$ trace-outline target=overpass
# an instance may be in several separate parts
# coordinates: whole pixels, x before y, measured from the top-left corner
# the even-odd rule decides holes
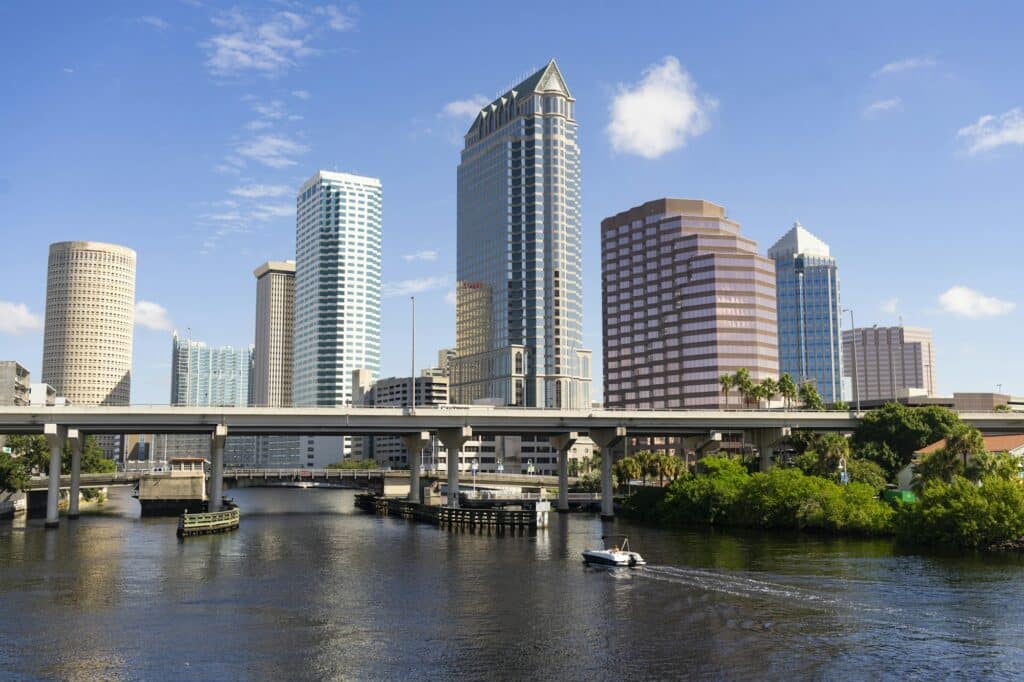
[[[223,454],[227,435],[332,435],[349,436],[394,435],[402,437],[410,456],[411,490],[419,490],[419,458],[432,433],[443,443],[450,455],[460,453],[465,442],[477,434],[512,435],[547,435],[558,451],[559,510],[568,510],[567,453],[581,433],[588,434],[604,452],[627,436],[678,436],[742,430],[749,433],[763,451],[790,429],[850,432],[858,426],[862,413],[758,410],[567,410],[480,406],[298,408],[132,406],[128,407],[63,406],[59,407],[0,407],[0,434],[44,434],[49,442],[52,470],[59,469],[61,450],[67,441],[72,449],[71,500],[70,517],[77,516],[77,493],[80,482],[81,434],[180,433],[211,434],[211,509],[219,508],[224,477]],[[959,416],[986,434],[1024,432],[1024,413],[967,412]],[[612,516],[611,457],[602,457],[602,515]],[[54,527],[58,522],[59,478],[48,481],[47,526]],[[458,491],[459,467],[448,467],[448,491]],[[449,494],[449,506],[458,506],[458,496]]]

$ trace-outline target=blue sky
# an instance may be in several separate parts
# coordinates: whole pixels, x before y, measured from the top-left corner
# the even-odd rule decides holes
[[[7,255],[0,285],[0,359],[18,359],[39,377],[48,243],[85,238],[124,244],[139,252],[133,402],[167,403],[172,327],[214,344],[252,343],[255,295],[254,268],[266,259],[294,257],[294,191],[320,167],[377,176],[384,185],[384,375],[408,374],[409,293],[418,295],[417,362],[428,367],[437,348],[454,343],[455,188],[460,139],[480,99],[492,97],[555,56],[577,101],[583,164],[585,341],[601,356],[599,225],[601,218],[662,195],[703,198],[723,204],[763,251],[797,219],[830,244],[839,262],[844,307],[853,307],[859,325],[905,323],[934,329],[940,392],[1002,389],[1024,394],[1018,264],[1024,249],[1024,41],[1019,40],[1024,6],[1008,3],[746,3],[601,3],[479,3],[245,4],[170,2],[6,3],[0,7],[0,243]],[[600,366],[595,367],[595,398],[600,399]]]

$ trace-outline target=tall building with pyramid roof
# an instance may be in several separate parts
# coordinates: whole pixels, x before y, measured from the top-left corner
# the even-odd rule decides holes
[[[842,381],[841,316],[838,268],[827,244],[796,222],[768,251],[768,257],[775,261],[779,355],[780,371],[790,374],[797,383],[812,382],[826,403],[843,400]]]
[[[580,191],[580,158],[573,98],[554,60],[482,108],[466,133],[458,173],[456,329],[457,356],[451,365],[452,401],[465,404],[483,400],[499,404],[538,407],[583,408],[591,403],[591,354],[582,344],[582,262]]]

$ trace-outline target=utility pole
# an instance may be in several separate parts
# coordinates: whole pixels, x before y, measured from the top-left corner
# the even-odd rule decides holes
[[[855,403],[855,408],[858,413],[861,411],[859,391],[859,379],[857,349],[857,334],[854,319],[854,313],[852,309],[845,309],[844,312],[850,313],[851,325],[851,335],[853,339],[853,391]]]

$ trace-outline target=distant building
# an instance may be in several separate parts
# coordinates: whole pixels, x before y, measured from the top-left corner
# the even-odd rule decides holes
[[[591,401],[591,352],[583,347],[582,312],[582,245],[580,201],[580,157],[574,99],[553,59],[544,67],[482,108],[466,133],[458,171],[456,333],[457,354],[450,376],[453,403],[470,404],[479,400],[495,400],[505,405],[585,409]]]
[[[12,361],[0,361],[0,406],[28,406],[31,402],[31,391],[30,372],[18,362]]]
[[[605,408],[637,409],[717,408],[726,406],[718,377],[745,367],[755,381],[779,376],[776,309],[776,278],[774,262],[758,254],[756,242],[740,235],[740,225],[726,216],[725,208],[706,201],[668,198],[651,201],[601,221],[604,378]],[[731,406],[739,405],[734,391]]]
[[[449,377],[451,373],[450,368],[456,357],[456,350],[453,348],[445,348],[437,351],[437,366],[422,370],[422,376]]]
[[[267,261],[253,271],[257,281],[257,297],[252,382],[253,393],[249,404],[262,407],[292,407],[295,261]]]
[[[369,389],[363,398],[363,405],[389,407],[404,407],[410,405],[410,379],[406,377],[379,379]],[[380,464],[401,468],[408,467],[408,453],[404,446],[401,438],[397,436],[378,436],[364,439],[369,442],[370,450],[364,453],[364,458],[372,458]],[[428,406],[447,405],[449,401],[449,392],[448,379],[444,377],[423,376],[415,378],[415,391],[414,398],[416,406]],[[437,444],[433,443],[430,449],[436,449]]]
[[[136,255],[133,250],[117,245],[85,241],[56,242],[50,245],[47,275],[47,293],[43,347],[42,380],[75,405],[100,405],[123,406],[130,404],[130,393],[135,299]]]
[[[230,346],[212,347],[200,341],[180,338],[175,331],[172,336],[172,356],[170,401],[172,405],[194,407],[239,407],[248,405],[250,375],[252,363],[253,347],[235,348]],[[229,432],[225,447],[225,466],[256,466],[259,461],[259,438],[252,436],[232,436]],[[176,434],[166,440],[166,459],[184,456],[208,457],[210,452],[210,439],[208,435]]]
[[[842,400],[841,310],[838,271],[835,259],[831,256],[829,246],[797,223],[768,250],[768,256],[775,262],[780,373],[788,373],[799,385],[810,380],[826,403]]]
[[[852,378],[853,397],[855,401],[859,398],[863,408],[865,401],[881,401],[892,400],[917,392],[927,396],[936,396],[936,379],[935,352],[930,329],[897,326],[891,327],[876,327],[843,330],[844,371]]]
[[[380,179],[320,170],[301,187],[297,200],[293,396],[294,405],[303,407],[352,405],[351,371],[360,368],[368,369],[376,378],[380,369],[382,191]]]
[[[30,404],[34,407],[42,407],[55,406],[57,402],[56,390],[48,384],[44,383],[32,383],[30,386]]]

